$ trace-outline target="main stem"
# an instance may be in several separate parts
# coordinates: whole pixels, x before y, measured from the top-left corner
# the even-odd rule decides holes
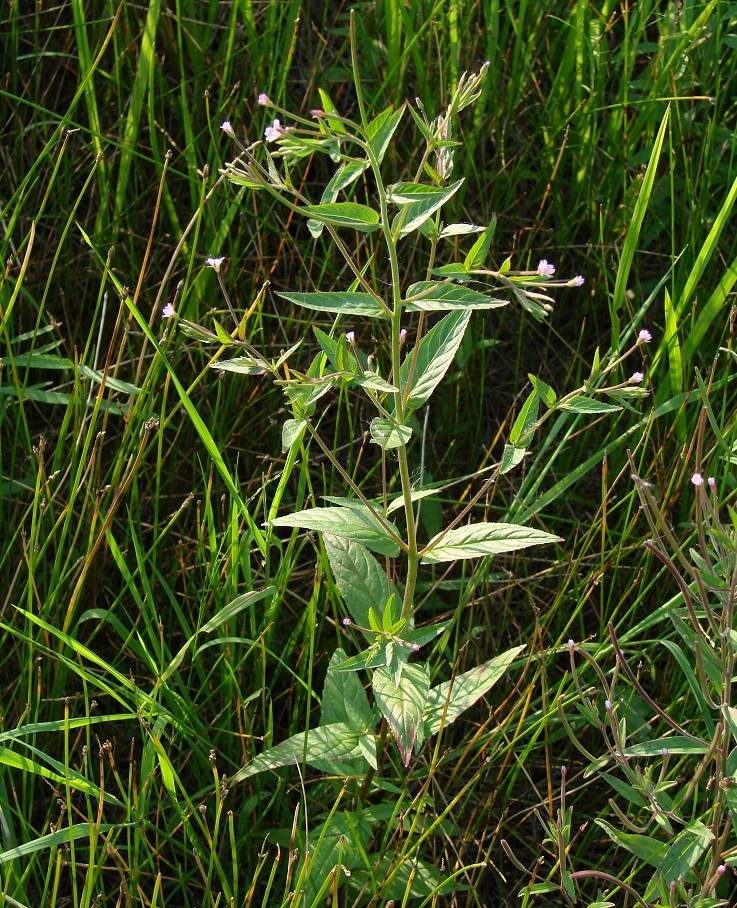
[[[393,379],[398,390],[395,394],[395,417],[400,424],[404,424],[405,412],[401,379],[400,340],[402,307],[401,302],[401,285],[397,249],[389,224],[385,192],[378,173],[378,165],[374,168],[372,160],[372,166],[377,176],[384,236],[389,253],[392,282],[391,351]],[[419,564],[415,520],[411,494],[411,484],[406,445],[401,445],[398,449],[400,475],[407,529],[407,573],[401,614],[401,618],[406,619],[411,615]]]
[[[400,338],[402,306],[400,272],[396,244],[391,231],[386,194],[381,174],[379,162],[374,154],[369,140],[364,148],[376,180],[380,204],[381,224],[390,259],[392,286],[391,340],[391,355],[393,378],[398,390],[395,394],[395,417],[398,423],[404,424],[405,411],[401,381]],[[415,519],[411,495],[411,483],[408,465],[406,445],[401,445],[398,449],[400,475],[407,529],[407,571],[401,616],[405,620],[411,616],[419,564]],[[358,70],[354,10],[350,15],[351,53],[354,79],[363,129],[367,129],[367,119]]]

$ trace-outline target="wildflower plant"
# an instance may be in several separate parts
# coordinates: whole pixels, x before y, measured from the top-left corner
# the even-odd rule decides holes
[[[447,625],[421,623],[415,590],[421,566],[507,553],[561,540],[550,533],[516,524],[466,521],[478,500],[500,476],[520,463],[537,430],[554,411],[601,414],[620,410],[624,404],[648,393],[633,379],[607,388],[602,385],[623,359],[648,339],[641,336],[623,356],[596,357],[590,378],[579,389],[559,398],[550,386],[531,375],[532,389],[516,420],[500,463],[465,508],[424,545],[419,542],[417,507],[437,489],[414,487],[409,454],[418,434],[419,416],[455,359],[474,312],[517,304],[538,321],[550,314],[555,288],[582,286],[584,278],[555,279],[555,266],[543,259],[533,269],[513,270],[511,257],[495,268],[489,262],[496,224],[445,223],[443,213],[464,182],[453,179],[459,115],[479,98],[488,67],[460,78],[443,113],[430,121],[420,100],[368,117],[358,77],[353,37],[353,69],[359,115],[357,122],[342,115],[324,90],[319,90],[322,106],[306,118],[291,114],[260,93],[258,103],[275,115],[261,142],[242,144],[229,120],[221,127],[238,144],[238,155],[223,171],[233,184],[268,193],[302,218],[315,239],[326,231],[354,278],[347,288],[312,291],[280,290],[277,295],[289,303],[336,318],[332,332],[312,328],[320,351],[303,373],[288,363],[300,341],[273,361],[248,345],[224,286],[220,259],[210,259],[236,325],[231,334],[217,324],[215,333],[187,323],[182,327],[197,338],[245,348],[243,354],[213,365],[216,369],[245,374],[270,374],[283,391],[291,414],[282,427],[282,449],[294,461],[305,438],[313,439],[345,482],[346,495],[295,513],[269,515],[269,528],[297,528],[319,533],[346,612],[341,628],[346,640],[363,638],[361,651],[350,656],[340,647],[332,656],[323,694],[320,725],[274,746],[248,763],[232,781],[269,769],[299,762],[363,779],[362,796],[368,791],[390,731],[405,765],[426,740],[452,722],[490,689],[524,647],[518,647],[435,687],[421,652]],[[320,434],[316,413],[332,392],[343,387],[364,394],[374,409],[369,435],[387,464],[397,463],[400,494],[390,498],[386,480],[380,498],[368,498]],[[424,144],[411,182],[386,183],[382,165],[403,119],[412,118]],[[311,199],[294,173],[302,159],[320,153],[336,165],[319,201]],[[389,285],[374,281],[349,245],[355,235],[377,237],[372,256],[388,261]],[[361,348],[362,325],[367,319],[374,334],[387,336],[386,368]],[[401,263],[405,247],[424,242],[427,264],[419,279],[409,280]],[[437,264],[458,241],[469,245],[461,260]],[[369,673],[373,707],[357,672]],[[358,188],[371,186],[371,198],[357,202]]]

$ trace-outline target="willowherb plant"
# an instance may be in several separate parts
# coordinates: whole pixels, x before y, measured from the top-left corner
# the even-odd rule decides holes
[[[575,870],[562,864],[560,890],[569,900],[574,898],[578,881],[595,878],[611,892],[622,888],[640,904],[670,908],[717,908],[734,904],[734,868],[737,864],[737,840],[733,818],[737,815],[737,711],[731,702],[737,651],[734,611],[737,594],[737,513],[720,502],[715,478],[702,476],[701,465],[707,406],[701,418],[697,449],[697,468],[690,478],[695,492],[695,544],[689,549],[678,542],[650,485],[633,472],[633,480],[653,537],[644,544],[675,582],[679,593],[659,610],[681,639],[662,641],[687,684],[677,712],[673,702],[666,708],[649,695],[634,662],[610,622],[609,631],[616,661],[609,676],[586,647],[569,640],[570,667],[577,695],[568,702],[558,704],[559,715],[571,739],[589,764],[584,775],[598,774],[619,796],[609,800],[613,816],[595,820],[613,843],[634,856],[624,880],[598,868]],[[574,704],[584,721],[602,733],[607,753],[599,759],[585,748],[564,712]],[[648,713],[664,733],[653,737],[641,717]],[[568,844],[563,826],[558,829],[558,850],[564,853]],[[587,669],[595,673],[594,685],[586,688],[582,679]],[[548,891],[548,884],[537,884],[538,891]],[[649,882],[640,885],[643,873]]]
[[[583,277],[555,280],[555,267],[543,259],[534,270],[512,270],[510,258],[494,269],[487,264],[496,224],[444,223],[442,213],[464,181],[451,181],[459,143],[453,139],[459,114],[478,98],[488,68],[461,77],[444,112],[430,121],[419,101],[368,118],[357,74],[355,39],[352,43],[354,79],[360,116],[357,122],[342,116],[322,89],[321,106],[306,119],[275,106],[265,94],[257,101],[277,114],[261,142],[243,146],[228,120],[221,127],[239,146],[239,155],[223,171],[233,183],[267,193],[305,219],[314,238],[326,231],[354,277],[351,287],[310,292],[279,291],[285,301],[337,317],[332,332],[313,328],[321,351],[303,374],[287,364],[298,344],[272,361],[245,342],[244,322],[234,312],[220,274],[220,260],[211,260],[236,325],[231,334],[218,325],[215,333],[186,322],[183,328],[201,339],[242,346],[243,354],[213,367],[242,374],[271,374],[283,391],[292,415],[282,427],[282,449],[295,459],[306,434],[312,438],[345,481],[347,495],[296,513],[269,516],[268,526],[300,528],[320,533],[334,578],[348,613],[342,623],[364,637],[364,649],[349,658],[341,648],[333,654],[326,680],[319,726],[285,741],[250,761],[232,780],[304,760],[318,768],[364,779],[362,797],[368,790],[390,729],[405,765],[422,743],[463,713],[497,681],[524,646],[513,649],[464,674],[431,688],[429,667],[421,658],[422,648],[445,630],[445,624],[419,625],[415,591],[420,566],[505,553],[560,540],[552,534],[515,524],[466,521],[474,506],[495,480],[520,462],[538,427],[556,410],[601,414],[621,409],[621,404],[645,395],[641,372],[624,382],[603,388],[605,380],[633,350],[650,339],[644,331],[625,355],[596,359],[588,382],[560,399],[549,385],[530,375],[533,387],[515,423],[500,464],[462,511],[424,546],[418,540],[416,506],[437,490],[412,487],[409,455],[420,413],[454,361],[474,311],[494,309],[516,302],[537,320],[551,312],[553,288],[581,286]],[[369,499],[323,439],[314,419],[319,400],[341,386],[364,393],[375,411],[369,435],[382,453],[391,452],[398,468],[400,495],[389,499],[386,482],[380,499]],[[409,113],[423,139],[413,181],[386,184],[382,164],[402,119]],[[337,166],[319,201],[310,200],[292,174],[301,158],[323,153]],[[377,233],[389,266],[388,285],[372,281],[345,237]],[[361,349],[357,318],[387,325],[389,366],[383,375],[378,362]],[[427,245],[427,263],[424,273],[409,281],[401,262],[405,241],[419,233]],[[437,265],[441,245],[469,236],[469,248],[461,261]],[[371,175],[372,205],[353,199],[361,175]],[[370,704],[358,671],[369,672],[374,705]]]

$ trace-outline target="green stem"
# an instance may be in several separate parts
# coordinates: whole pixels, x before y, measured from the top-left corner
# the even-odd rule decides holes
[[[390,228],[386,195],[378,163],[370,147],[366,147],[368,158],[376,179],[379,198],[381,223],[390,261],[392,290],[391,339],[391,355],[393,380],[398,389],[394,396],[395,402],[395,417],[398,423],[404,424],[405,410],[401,377],[401,344],[400,340],[402,305],[400,272],[396,244]],[[407,572],[401,616],[405,620],[411,615],[419,564],[415,521],[411,495],[411,482],[409,470],[406,444],[398,448],[400,476],[407,529]]]

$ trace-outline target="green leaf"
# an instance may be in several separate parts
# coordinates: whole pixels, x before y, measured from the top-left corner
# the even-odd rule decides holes
[[[462,281],[470,279],[470,275],[464,267],[462,263],[452,263],[432,269],[432,275]]]
[[[327,114],[326,119],[329,126],[332,131],[341,135],[345,135],[346,131],[342,122],[330,117],[330,114],[337,116],[338,112],[328,94],[321,88],[317,88],[321,99],[323,111]]]
[[[395,420],[387,418],[377,417],[370,422],[370,431],[372,440],[385,449],[393,449],[407,444],[411,438],[412,430],[410,426],[398,424]]]
[[[386,313],[376,299],[367,293],[344,291],[328,291],[326,292],[297,292],[289,293],[281,292],[277,295],[288,301],[312,310],[372,317],[386,317]]]
[[[323,689],[320,726],[343,723],[353,732],[363,736],[373,726],[373,713],[365,691],[358,676],[354,673],[336,672],[334,667],[347,659],[346,653],[340,647],[332,654]]]
[[[410,311],[443,311],[459,309],[491,309],[508,305],[508,301],[493,298],[472,289],[449,282],[428,281],[415,283],[408,288],[406,308]]]
[[[359,745],[359,736],[345,724],[340,722],[318,727],[291,737],[256,757],[232,777],[231,784],[239,782],[249,777],[270,769],[275,769],[302,762],[304,755],[308,764],[356,759],[361,756],[361,749]]]
[[[215,332],[220,343],[224,346],[231,346],[235,344],[234,340],[217,321],[214,321]]]
[[[454,223],[443,228],[440,234],[440,238],[448,238],[461,235],[465,235],[483,232],[486,228],[466,223]]]
[[[379,375],[367,369],[363,374],[355,378],[355,383],[362,387],[372,389],[384,394],[392,393],[396,393],[398,389]]]
[[[379,114],[368,124],[367,129],[371,151],[380,165],[394,133],[400,122],[406,106],[402,105],[396,112],[390,107]]]
[[[495,232],[497,224],[497,219],[494,215],[489,225],[475,242],[464,260],[464,267],[469,271],[476,269],[482,268],[488,254]]]
[[[596,414],[616,412],[623,408],[616,405],[606,403],[592,398],[588,398],[582,395],[578,395],[567,402],[560,404],[560,408],[566,410],[577,413],[586,414]]]
[[[511,664],[525,648],[525,644],[511,649],[495,657],[482,665],[455,677],[453,681],[444,682],[432,688],[428,695],[424,715],[424,737],[427,738],[439,732],[445,711],[445,725],[452,723],[491,689],[506,672]]]
[[[359,739],[359,746],[363,757],[374,770],[378,769],[377,756],[376,736],[373,734],[364,734]],[[356,677],[354,674],[349,677]]]
[[[515,421],[509,438],[510,444],[516,447],[524,447],[527,442],[529,442],[537,426],[537,419],[539,411],[539,396],[534,388],[527,398]]]
[[[540,379],[532,374],[528,374],[529,379],[538,395],[544,404],[549,408],[553,407],[555,405],[557,398],[555,391],[550,386]]]
[[[371,868],[371,872],[361,869],[352,871],[352,884],[359,889],[381,891],[381,904],[386,905],[392,900],[398,905],[406,904],[407,895],[414,899],[421,898],[428,900],[438,890],[440,883],[440,873],[437,868],[417,858],[401,859],[386,855],[380,858],[379,854],[369,854],[366,859]],[[362,862],[361,867],[367,866]]]
[[[665,137],[670,111],[670,104],[666,110],[653,146],[648,165],[635,204],[631,221],[627,231],[618,267],[611,306],[613,321],[613,330],[612,348],[616,349],[619,342],[619,319],[617,314],[624,304],[632,262],[637,249],[640,232],[654,184],[660,155]]]
[[[338,673],[347,672],[355,672],[378,667],[385,664],[386,660],[385,656],[386,638],[381,637],[379,641],[361,652],[338,663],[334,667],[334,671]]]
[[[500,469],[500,475],[508,472],[520,463],[523,459],[526,452],[526,447],[516,447],[510,444],[505,444]]]
[[[99,787],[79,773],[72,769],[68,769],[60,762],[48,756],[41,751],[24,741],[19,741],[15,746],[19,745],[28,749],[37,759],[18,753],[12,749],[0,745],[0,765],[9,766],[20,770],[24,773],[37,775],[50,780],[59,788],[63,788],[64,784],[68,783],[71,788],[83,792],[88,796],[95,798],[100,798],[101,794]],[[105,793],[104,800],[117,804],[120,802],[111,794]],[[39,760],[45,760],[53,769],[43,765]]]
[[[326,533],[322,537],[335,582],[354,622],[364,628],[371,626],[369,618],[369,609],[373,608],[380,621],[383,615],[383,609],[392,592],[385,570],[364,546],[349,539]]]
[[[89,839],[92,827],[89,823],[80,823],[71,827],[67,827],[4,851],[0,855],[0,864],[4,864],[40,851],[56,846],[68,844],[72,840]],[[120,824],[101,823],[97,830],[100,834],[116,829],[130,828],[138,825],[138,821]]]
[[[663,748],[667,748],[669,753],[679,755],[687,754],[694,755],[701,755],[707,752],[709,745],[680,735],[674,735],[659,738],[640,744],[627,747],[624,752],[627,757],[661,756]]]
[[[400,210],[392,222],[392,231],[396,239],[400,239],[415,230],[428,219],[457,192],[464,180],[462,179],[446,187],[435,187],[424,184],[408,183],[399,183],[389,188],[389,200],[399,205]]]
[[[105,383],[106,387],[125,394],[136,395],[140,393],[142,389],[130,383],[109,375],[104,375],[102,371],[95,370],[81,363],[78,367],[79,374],[99,384]],[[18,364],[16,357],[16,366]]]
[[[710,829],[698,820],[694,820],[687,825],[675,838],[670,844],[662,858],[656,865],[656,870],[645,894],[645,900],[649,901],[657,890],[661,877],[668,886],[672,881],[681,879],[687,875],[694,867],[714,839],[714,835]]]
[[[210,368],[219,371],[224,371],[249,375],[262,375],[266,371],[265,364],[256,360],[250,356],[241,356],[222,362],[211,363]]]
[[[406,205],[416,203],[421,203],[438,198],[449,198],[453,193],[447,194],[450,187],[446,188],[412,182],[401,182],[387,186],[387,201],[397,205]]]
[[[477,523],[453,529],[431,541],[422,557],[423,563],[445,562],[510,552],[536,545],[563,541],[560,537],[532,528],[514,524],[498,523]]]
[[[396,557],[400,550],[396,542],[390,537],[386,527],[382,524],[368,511],[362,512],[352,508],[340,507],[318,507],[280,517],[268,523],[274,526],[281,527],[296,527],[328,533],[358,542],[372,550],[389,557]],[[398,536],[397,528],[387,521],[388,526]]]
[[[348,370],[357,373],[363,370],[363,365],[359,361],[354,350],[348,347],[344,337],[337,339],[331,337],[317,326],[313,326],[313,331],[318,342],[332,368],[336,371]]]
[[[605,821],[597,818],[595,822],[604,830],[613,842],[629,851],[642,861],[657,866],[664,856],[667,846],[653,837],[621,832]]]
[[[362,232],[370,233],[378,229],[379,223],[379,213],[367,206],[353,202],[337,202],[314,205],[306,205],[300,209],[301,213],[318,222],[340,227],[347,227]]]
[[[400,635],[401,640],[411,645],[415,644],[419,646],[422,646],[431,641],[446,629],[450,623],[448,620],[439,624],[426,626],[419,628],[414,628],[407,630],[403,630]]]
[[[282,437],[281,444],[283,453],[290,450],[292,446],[300,442],[304,434],[307,424],[305,420],[301,419],[287,419],[282,428]]]
[[[421,724],[429,687],[429,677],[426,667],[411,663],[404,665],[399,684],[395,685],[391,672],[384,666],[378,667],[374,673],[372,685],[376,702],[387,720],[397,744],[405,767],[409,764],[414,743]]]
[[[461,343],[470,320],[470,312],[466,310],[452,313],[444,317],[422,338],[415,354],[414,349],[409,352],[401,367],[400,374],[400,384],[404,393],[414,361],[409,395],[407,397],[407,407],[412,410],[420,408],[429,398],[446,373],[452,362]]]
[[[276,592],[276,588],[271,586],[262,590],[250,591],[239,595],[213,616],[199,629],[199,633],[207,634],[212,632],[246,608],[253,606],[257,601],[272,595]],[[174,673],[180,665],[188,651],[199,635],[195,633],[184,643],[166,668],[161,674],[160,683],[165,683]]]
[[[369,166],[368,161],[352,160],[341,165],[328,183],[321,197],[321,204],[329,204],[335,202],[340,191],[348,186],[358,178]],[[306,225],[315,239],[321,235],[324,227],[324,223],[310,218]]]

